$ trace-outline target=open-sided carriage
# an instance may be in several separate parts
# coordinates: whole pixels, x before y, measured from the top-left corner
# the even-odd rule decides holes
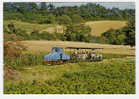
[[[81,47],[68,47],[65,49],[70,49],[70,54],[71,60],[70,58],[71,62],[73,62],[86,61],[90,62],[97,61],[102,61],[103,60],[102,55],[102,49],[104,48],[95,48]]]
[[[75,47],[66,47],[65,50],[68,50],[67,55],[64,51],[64,48],[60,47],[54,47],[51,49],[51,53],[47,54],[49,55],[44,56],[44,63],[47,64],[60,64],[68,62],[77,62],[86,61],[91,62],[95,61],[93,62],[98,61],[102,61],[103,58],[102,57],[101,51],[100,50],[104,49],[102,48],[91,48]]]

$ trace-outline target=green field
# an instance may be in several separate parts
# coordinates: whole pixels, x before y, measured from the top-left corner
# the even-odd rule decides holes
[[[60,65],[46,66],[47,65],[22,66],[18,68],[12,73],[9,76],[5,77],[4,84],[4,93],[7,94],[135,94],[135,61],[133,57],[130,57],[124,56],[124,58],[111,58],[110,60],[110,54],[109,57],[105,58],[102,62],[93,62],[89,63],[87,62],[73,63],[69,63]],[[5,67],[5,72],[8,71],[8,67]]]

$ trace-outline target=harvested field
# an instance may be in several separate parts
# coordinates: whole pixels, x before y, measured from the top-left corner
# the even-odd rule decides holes
[[[135,48],[131,48],[130,46],[118,45],[101,44],[93,43],[76,42],[62,41],[46,41],[40,40],[42,41],[38,41],[32,40],[34,41],[21,41],[28,47],[28,51],[33,52],[46,52],[50,51],[52,47],[65,47],[63,48],[68,47],[85,47],[98,48],[96,47],[104,48],[102,52],[105,53],[117,54],[121,54],[134,55],[135,53]]]
[[[102,36],[100,35],[110,29],[118,29],[123,27],[126,26],[126,21],[94,21],[92,22],[91,20],[90,22],[86,22],[86,26],[87,24],[90,28],[91,26],[92,31],[91,34],[95,36]]]

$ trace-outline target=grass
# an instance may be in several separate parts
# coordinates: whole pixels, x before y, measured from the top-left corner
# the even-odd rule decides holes
[[[7,94],[135,94],[135,59],[130,56],[127,52],[128,50],[132,51],[130,47],[128,46],[114,45],[94,44],[88,43],[72,42],[50,41],[23,41],[24,44],[28,46],[28,50],[23,54],[22,58],[19,58],[15,60],[9,60],[11,61],[5,60],[4,62],[5,66],[4,67],[4,73],[7,73],[7,76],[4,77],[4,93]],[[102,47],[107,50],[110,49],[117,50],[117,49],[121,51],[124,49],[126,53],[118,54],[119,52],[115,54],[113,53],[103,53],[104,60],[100,62],[88,62],[70,63],[59,65],[48,66],[43,64],[43,57],[50,52],[50,48],[55,45],[56,46],[60,46],[60,45],[64,47],[69,46],[81,46],[87,47],[91,46],[96,47]],[[9,66],[13,66],[13,70],[8,67]]]
[[[28,51],[31,52],[37,53],[40,52],[38,53],[43,52],[43,53],[46,52],[50,52],[51,48],[56,46],[59,47],[64,47],[62,48],[69,47],[85,47],[100,48],[105,48],[100,52],[104,53],[109,54],[107,53],[114,54],[124,54],[131,55],[135,55],[135,48],[131,48],[130,46],[118,45],[101,44],[93,43],[76,42],[62,41],[46,41],[44,40],[36,41],[32,40],[34,41],[22,41],[22,43],[26,45],[28,47]],[[68,51],[70,50],[66,50],[64,51]]]
[[[41,65],[30,67],[31,69],[27,69],[27,67],[23,67],[22,69],[16,71],[20,72],[20,77],[14,81],[12,80],[5,79],[4,82],[4,93],[7,94],[58,94],[135,94],[135,61],[129,58],[118,58],[116,59],[107,59],[101,62],[93,62],[89,63],[87,62],[75,63],[71,63],[59,65],[51,66],[45,66]]]
[[[34,53],[24,52],[26,53],[22,54],[23,55],[19,57],[14,59],[7,59],[7,57],[4,61],[5,66],[11,66],[15,68],[19,68],[31,66],[30,67],[32,66],[41,65],[47,65],[43,63],[44,59],[44,56],[48,54],[49,53]],[[103,56],[104,61],[106,59],[118,58],[122,58],[129,57],[129,55],[124,54],[126,55],[120,54],[102,54]],[[71,54],[69,53],[65,53],[69,55]]]
[[[50,33],[54,33],[56,32],[60,33],[64,33],[63,29],[66,28],[61,25],[53,24],[35,24],[24,22],[12,20],[9,21],[4,21],[4,25],[6,26],[10,23],[13,22],[16,27],[24,30],[28,32],[26,33],[31,33],[34,29],[39,31],[39,33],[41,33],[45,31]],[[91,21],[84,23],[87,25],[90,27],[91,27],[92,30],[91,33],[93,36],[102,36],[100,35],[110,29],[118,29],[124,27],[126,25],[126,21],[114,21],[108,20],[106,21]]]
[[[4,73],[6,74],[4,77],[4,93],[7,94],[135,94],[135,61],[134,57],[131,57],[131,51],[133,56],[134,54],[135,49],[133,47],[132,49],[128,46],[117,45],[99,44],[87,43],[73,42],[51,41],[21,41],[28,47],[27,51],[23,54],[22,58],[19,58],[15,60],[9,60],[11,61],[5,60],[4,62],[5,66],[4,67]],[[50,52],[50,48],[55,46],[60,46],[65,47],[69,46],[82,47],[100,47],[104,48],[103,53],[104,60],[100,62],[88,62],[70,63],[59,65],[48,66],[43,64],[43,57]],[[9,69],[8,65],[9,67],[13,66],[13,69]]]
[[[10,23],[13,23],[14,24],[16,28],[21,28],[19,29],[24,30],[28,33],[30,33],[35,30],[39,31],[39,33],[46,32],[44,31],[51,33],[58,32],[59,33],[63,32],[63,26],[62,26],[55,24],[36,24],[25,22],[13,20],[8,21],[10,20],[6,21],[4,21],[4,26],[6,26]]]
[[[91,34],[94,36],[102,36],[100,35],[110,29],[118,29],[123,27],[126,26],[126,21],[94,21],[92,22],[87,22],[86,25],[90,26],[92,30]]]

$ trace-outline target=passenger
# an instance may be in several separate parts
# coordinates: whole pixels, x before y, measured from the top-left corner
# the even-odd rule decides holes
[[[95,60],[95,52],[92,52],[91,55],[91,59],[94,60]]]
[[[76,50],[74,53],[75,55],[79,53],[77,52]]]
[[[88,58],[91,59],[91,52],[88,53]]]

